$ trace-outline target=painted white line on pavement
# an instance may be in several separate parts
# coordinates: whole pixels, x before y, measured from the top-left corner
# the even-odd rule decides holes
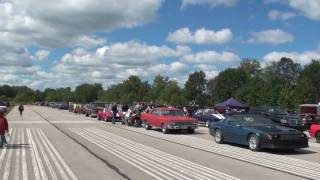
[[[77,180],[76,176],[74,174],[71,170],[66,164],[62,158],[55,149],[47,138],[41,129],[37,128],[36,130],[38,138],[39,136],[40,138],[48,152],[50,156],[58,170],[60,175],[63,180],[71,179],[73,180]],[[70,177],[68,177],[68,175],[66,175],[69,174]],[[67,174],[65,173],[67,172]]]
[[[162,172],[175,179],[181,179],[181,177],[182,176],[189,176],[182,179],[232,179],[239,179],[217,171],[200,165],[166,153],[144,145],[104,131],[99,131],[95,128],[84,128],[86,129],[77,128],[76,132],[77,131],[81,131],[81,133],[85,134],[85,138],[89,138],[93,139],[97,143],[104,146],[109,147],[113,147],[119,154],[119,152],[123,153],[126,157],[136,156],[137,157],[149,166],[153,167],[153,169],[157,169],[157,171],[166,170]],[[172,174],[172,171],[177,173]]]
[[[244,150],[240,148],[233,147],[226,145],[217,145],[210,141],[192,137],[184,135],[163,135],[158,132],[154,131],[146,131],[142,129],[137,128],[123,127],[123,129],[127,129],[152,136],[158,138],[186,145],[192,147],[200,149],[229,157],[243,161],[260,165],[274,169],[279,170],[300,176],[315,179],[320,179],[320,172],[318,171],[320,164],[312,162],[302,160],[288,157],[280,155],[274,155],[266,153],[261,153],[252,152],[248,150]],[[312,165],[314,166],[306,166],[306,164]]]
[[[28,174],[27,163],[26,152],[27,142],[25,140],[25,135],[24,131],[25,132],[23,128],[22,131],[21,144],[23,144],[23,148],[21,148],[22,154],[22,176],[23,180],[28,180]]]
[[[9,179],[11,164],[12,160],[11,160],[13,152],[12,149],[9,149],[8,155],[5,166],[3,177],[2,179],[4,180],[8,180]],[[17,135],[18,133],[19,132],[15,133],[14,133],[12,138],[12,142],[14,142],[16,137],[19,135]]]
[[[37,165],[36,166],[37,166],[42,180],[47,180],[48,178],[48,177],[45,170],[42,160],[40,156],[39,149],[38,151],[37,146],[32,136],[31,131],[28,127],[27,132],[28,138],[32,148],[32,150],[31,154],[33,154]],[[34,168],[35,169],[37,167],[34,167]]]
[[[20,152],[22,151],[17,148],[15,151],[16,151],[16,158],[14,172],[13,179],[15,180],[19,180],[20,164]],[[22,129],[19,128],[17,132],[18,133],[18,137],[16,142],[16,146],[20,148],[22,147],[20,147],[21,143],[21,139]]]
[[[44,148],[41,142],[40,143],[39,135],[38,137],[35,133],[35,129],[31,129],[31,133],[34,139],[37,144],[37,145],[39,148],[40,153],[43,158],[45,165],[49,171],[50,175],[50,177],[54,180],[58,180],[58,179],[54,171],[52,164],[51,164],[47,155],[47,153]]]
[[[4,158],[6,154],[7,148],[8,147],[4,147],[1,152],[0,159],[0,171],[2,167],[4,162]],[[9,133],[10,135],[7,139],[8,145],[10,142],[11,137],[10,137],[12,134],[13,130],[14,129],[10,128]]]
[[[180,171],[191,174],[195,177],[200,177],[201,179],[209,177],[209,179],[216,176],[219,178],[226,179],[224,178],[228,177],[228,179],[236,179],[233,177],[223,173],[189,161],[183,159],[155,149],[151,147],[141,144],[135,142],[130,140],[113,134],[99,129],[94,128],[90,129],[87,130],[95,133],[101,137],[109,140],[127,147],[135,152],[140,152],[141,155],[146,154],[160,162],[161,162],[170,167],[174,167]],[[165,161],[161,160],[163,160],[165,156]],[[180,168],[183,167],[183,169]],[[208,176],[206,177],[203,176]]]
[[[81,132],[76,129],[69,129],[72,131],[76,134],[77,134],[86,139],[90,142],[107,151],[111,153],[115,156],[124,161],[139,169],[145,173],[159,180],[168,179],[167,177],[162,174],[158,172],[154,169],[140,162],[139,159],[133,159],[129,157],[122,156],[116,151],[111,147],[102,145],[97,141],[95,139],[88,137],[82,132]]]
[[[159,171],[160,171],[168,177],[168,178],[171,177],[170,179],[175,179],[176,177],[180,177],[177,179],[182,179],[191,180],[191,178],[187,177],[182,174],[176,172],[154,161],[148,159],[150,158],[146,158],[146,155],[145,154],[144,156],[140,156],[139,161],[143,162],[146,165],[150,166]],[[115,144],[105,141],[96,135],[89,132],[89,133],[84,130],[84,133],[88,135],[88,136],[101,141],[99,141],[99,143],[112,147],[118,152],[122,152],[125,157],[131,157],[135,159],[138,159],[137,151],[131,151]],[[133,154],[132,152],[133,152],[135,153]]]

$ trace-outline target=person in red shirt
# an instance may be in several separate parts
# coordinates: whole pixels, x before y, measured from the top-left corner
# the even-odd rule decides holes
[[[6,140],[5,133],[8,133],[8,122],[5,116],[4,117],[4,113],[1,109],[0,111],[0,137],[1,135],[0,144],[0,148],[4,147],[3,146],[8,144]]]

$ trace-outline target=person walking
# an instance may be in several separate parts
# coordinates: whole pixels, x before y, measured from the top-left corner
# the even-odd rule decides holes
[[[115,103],[112,108],[112,124],[115,124],[116,118],[118,113],[117,104]]]
[[[1,135],[0,142],[0,148],[4,148],[2,147],[5,146],[8,144],[6,140],[5,133],[8,133],[8,122],[6,118],[2,109],[0,111],[0,137]]]
[[[24,107],[21,103],[18,108],[19,112],[20,112],[20,116],[22,116],[24,109]]]

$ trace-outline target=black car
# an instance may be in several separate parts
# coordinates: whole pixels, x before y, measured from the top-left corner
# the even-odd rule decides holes
[[[214,136],[216,143],[220,144],[224,142],[228,142],[240,144],[244,145],[248,145],[252,151],[258,151],[263,148],[274,149],[291,149],[304,148],[308,147],[308,138],[305,134],[298,130],[282,126],[275,123],[270,119],[263,115],[257,114],[238,114],[229,116],[224,120],[214,123],[210,124],[209,131],[212,136]]]
[[[217,122],[221,120],[225,119],[225,117],[217,111],[213,109],[208,108],[206,109],[198,109],[197,112],[196,110],[192,116],[193,118],[197,119],[199,124],[202,124],[208,127],[210,123],[215,122]]]
[[[297,115],[293,114],[290,114],[282,109],[278,107],[270,106],[260,106],[252,108],[251,108],[249,112],[252,113],[262,114],[266,116],[272,120],[276,123],[280,124],[280,125],[289,127],[294,128],[300,130],[305,130],[307,127],[302,118]]]

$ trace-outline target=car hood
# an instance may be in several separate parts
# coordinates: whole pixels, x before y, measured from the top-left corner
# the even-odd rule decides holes
[[[210,114],[213,116],[218,119],[223,120],[221,119],[225,119],[225,117],[223,115],[219,114]]]
[[[247,128],[253,129],[256,130],[267,133],[271,133],[284,134],[301,134],[301,132],[297,130],[291,128],[283,127],[285,126],[271,125],[266,125],[264,126],[248,126]]]

